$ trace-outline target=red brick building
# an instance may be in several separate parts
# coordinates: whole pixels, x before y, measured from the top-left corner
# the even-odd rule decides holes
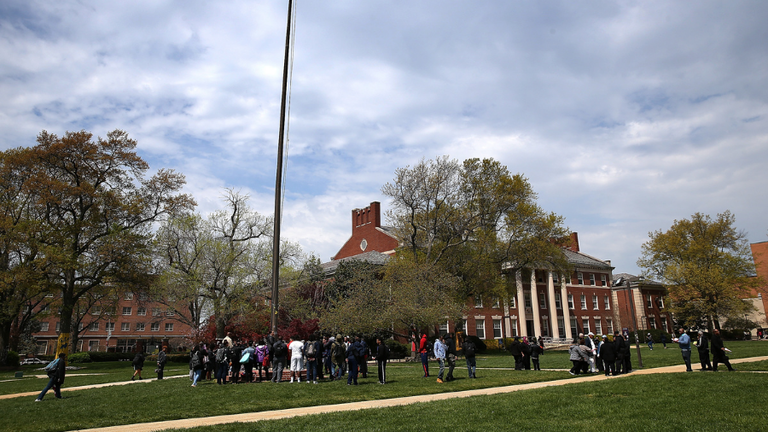
[[[151,352],[164,344],[174,348],[180,346],[184,338],[190,335],[191,327],[174,320],[175,312],[159,303],[150,301],[144,295],[127,292],[108,307],[93,306],[82,321],[79,339],[75,347],[76,351],[96,351],[129,352],[140,350]],[[54,354],[60,327],[60,319],[57,313],[48,312],[48,316],[39,319],[42,326],[41,331],[34,334],[37,344],[37,354]]]
[[[668,312],[664,301],[667,291],[663,284],[626,273],[615,274],[613,294],[619,316],[619,322],[628,329],[634,329],[635,321],[638,330],[659,329],[669,333],[674,333],[672,314]]]
[[[759,328],[765,333],[765,329],[768,329],[768,320],[766,317],[766,311],[768,311],[768,297],[763,293],[768,293],[768,241],[762,242],[754,243],[750,245],[757,276],[763,279],[763,286],[759,289],[753,290],[751,297],[744,300],[751,302],[756,309],[748,318],[759,325],[757,329],[752,329],[752,337],[756,336]]]
[[[571,235],[571,246],[562,249],[575,270],[569,275],[561,275],[542,269],[524,270],[516,273],[517,296],[509,299],[493,298],[468,298],[468,313],[458,329],[448,321],[438,326],[440,332],[460,330],[483,339],[495,339],[520,335],[534,336],[562,340],[591,331],[597,334],[612,332],[616,328],[620,328],[612,292],[612,269],[610,261],[604,261],[580,252],[577,232]],[[390,228],[381,226],[380,203],[372,202],[367,208],[352,210],[352,235],[331,262],[322,264],[327,272],[331,274],[340,260],[357,259],[373,260],[383,264],[386,260],[386,256],[393,255],[399,245]]]

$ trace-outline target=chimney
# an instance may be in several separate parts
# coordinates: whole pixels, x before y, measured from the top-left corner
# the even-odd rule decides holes
[[[578,233],[576,232],[572,232],[570,236],[571,244],[569,248],[572,250],[576,252],[580,252],[579,246]]]
[[[375,227],[381,227],[380,203],[374,200],[368,207],[361,209],[356,209],[352,210],[352,219],[353,231],[357,228],[368,224],[373,223]]]

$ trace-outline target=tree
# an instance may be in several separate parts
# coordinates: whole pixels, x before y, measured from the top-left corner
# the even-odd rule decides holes
[[[519,174],[511,175],[506,167],[492,159],[468,159],[461,164],[444,156],[435,160],[422,161],[415,166],[396,169],[394,182],[385,184],[381,191],[392,200],[392,209],[386,214],[394,226],[394,232],[403,245],[403,252],[416,262],[437,265],[461,279],[458,296],[463,298],[475,294],[512,295],[516,285],[502,275],[530,266],[550,268],[557,271],[565,271],[569,265],[559,246],[551,240],[565,237],[569,230],[562,226],[563,218],[553,213],[546,213],[536,203],[536,195],[527,179]]]
[[[166,216],[193,207],[194,201],[187,195],[178,193],[185,182],[183,175],[162,169],[147,179],[149,165],[135,153],[136,142],[123,131],[115,130],[107,134],[107,138],[94,141],[90,132],[68,132],[61,138],[45,131],[41,132],[34,147],[19,150],[24,156],[14,159],[15,169],[27,171],[29,177],[19,192],[31,201],[28,222],[37,226],[37,240],[26,242],[26,249],[37,248],[46,263],[42,268],[47,290],[59,293],[61,304],[61,328],[57,352],[69,352],[74,310],[81,298],[105,285],[131,287],[145,282],[149,271],[150,244],[152,224]]]
[[[321,316],[321,327],[326,330],[371,334],[376,333],[409,337],[401,332],[411,328],[424,328],[437,322],[461,319],[465,302],[456,299],[455,292],[457,279],[433,264],[419,264],[406,258],[402,257],[393,259],[383,267],[361,262],[340,263],[334,279],[325,289],[328,299],[328,308]]]
[[[253,301],[256,297],[266,298],[263,294],[271,273],[269,264],[271,260],[271,221],[248,207],[248,196],[227,189],[224,195],[225,209],[214,212],[206,220],[195,214],[180,214],[168,220],[158,231],[156,246],[158,257],[158,279],[153,288],[153,296],[157,301],[166,302],[170,307],[179,308],[175,318],[199,330],[206,318],[212,314],[215,318],[216,337],[224,338],[228,326],[232,320],[254,312]],[[296,244],[284,241],[281,250],[281,261],[288,262],[300,255],[300,250]]]
[[[742,300],[748,297],[751,290],[760,287],[759,278],[752,277],[755,272],[749,245],[745,233],[737,231],[734,226],[735,217],[728,211],[713,218],[696,212],[691,219],[675,220],[671,228],[665,232],[657,231],[649,233],[650,240],[642,246],[642,257],[637,261],[646,276],[661,282],[667,287],[671,304],[670,310],[683,325],[691,325],[700,317],[704,317],[710,328],[720,328],[720,319],[730,316],[738,316],[748,312],[752,306]]]

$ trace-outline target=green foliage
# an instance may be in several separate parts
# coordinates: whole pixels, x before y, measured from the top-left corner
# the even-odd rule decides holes
[[[9,367],[14,368],[18,367],[20,364],[20,357],[18,353],[14,351],[8,351],[6,357],[6,359],[5,366]]]
[[[646,343],[646,337],[647,333],[651,333],[652,339],[653,337],[654,344],[661,344],[661,335],[664,334],[665,335],[667,344],[672,342],[673,335],[664,331],[660,329],[649,329],[645,330],[638,330],[638,338],[640,339],[640,343],[642,344]],[[635,344],[634,332],[630,331],[629,334],[629,342]],[[688,333],[694,341],[697,337],[695,332]]]
[[[405,358],[410,355],[410,349],[409,345],[401,343],[395,340],[391,339],[384,340],[385,345],[389,348],[390,354],[390,359],[401,359]]]
[[[68,357],[68,363],[91,363],[92,361],[91,357],[89,352],[80,352],[72,354]]]
[[[132,360],[136,354],[130,353],[104,352],[93,351],[87,353],[90,357],[91,361],[96,362],[116,361],[123,360]]]
[[[735,217],[727,211],[713,220],[710,216],[696,213],[690,219],[676,220],[667,232],[656,231],[649,233],[650,240],[642,246],[642,255],[637,264],[644,269],[645,274],[664,283],[668,289],[671,302],[670,311],[686,326],[694,325],[701,316],[708,320],[708,327],[719,327],[718,320],[725,317],[741,315],[748,312],[753,306],[741,300],[751,294],[751,290],[757,288],[763,290],[760,278],[753,277],[755,270],[746,234],[734,228]]]
[[[487,350],[487,346],[484,340],[481,339],[476,336],[472,335],[465,336],[465,339],[466,338],[473,342],[476,348],[476,353],[478,354],[482,354],[486,352]]]

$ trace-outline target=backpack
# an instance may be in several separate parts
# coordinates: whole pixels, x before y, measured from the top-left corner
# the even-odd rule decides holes
[[[57,358],[56,359],[50,362],[45,366],[44,370],[47,372],[51,372],[55,370],[56,370],[57,367],[60,360],[61,359]]]
[[[198,352],[194,352],[190,355],[192,355],[191,364],[193,370],[201,364]]]
[[[286,344],[282,341],[278,341],[275,345],[275,357],[285,357],[287,353],[287,348]]]
[[[333,342],[335,343],[332,346],[332,353],[333,357],[339,359],[339,358],[343,358],[345,354],[344,349],[342,344],[337,342]]]
[[[464,353],[465,357],[474,357],[476,348],[474,344],[472,342],[469,342],[465,345],[464,349]]]
[[[315,358],[316,356],[316,343],[314,342],[310,342],[307,348],[306,353],[307,357],[310,358]]]
[[[227,349],[223,347],[222,347],[217,350],[216,355],[216,362],[219,363],[223,363],[227,362],[227,354],[226,356]]]

